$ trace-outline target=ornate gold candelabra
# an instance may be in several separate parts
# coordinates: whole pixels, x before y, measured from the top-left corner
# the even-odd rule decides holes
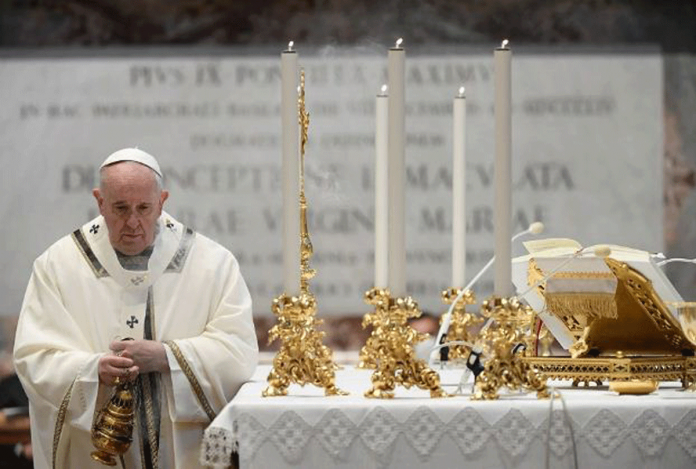
[[[456,303],[453,309],[449,327],[447,332],[443,338],[448,342],[453,342],[460,341],[473,343],[475,338],[475,333],[471,333],[471,328],[479,325],[483,322],[483,318],[466,311],[466,305],[476,304],[475,295],[471,290],[467,290]],[[471,350],[469,346],[460,343],[449,346],[448,360],[467,359]],[[450,306],[457,298],[463,289],[451,288],[446,290],[442,291],[441,296],[444,303]],[[442,315],[440,320],[441,324],[446,315]]]
[[[326,395],[338,395],[347,394],[335,386],[335,374],[336,366],[333,361],[332,351],[321,342],[325,334],[315,329],[323,322],[315,317],[317,306],[316,297],[309,291],[309,282],[316,274],[316,270],[311,268],[309,264],[313,251],[307,223],[307,203],[305,195],[304,174],[304,164],[305,148],[308,137],[309,115],[305,107],[305,70],[301,70],[300,80],[299,107],[299,122],[301,130],[300,161],[300,192],[299,196],[300,214],[300,236],[301,260],[300,296],[296,297],[282,294],[273,301],[272,311],[278,318],[278,323],[269,330],[269,344],[278,338],[281,342],[280,350],[274,358],[272,368],[267,380],[269,385],[262,393],[263,397],[286,395],[289,384],[294,383],[302,386],[309,384],[324,388]]]
[[[376,307],[372,322],[375,327],[371,339],[368,356],[373,361],[375,368],[371,378],[372,386],[364,395],[369,398],[393,398],[396,384],[409,388],[413,386],[429,390],[431,397],[444,397],[449,395],[440,386],[439,375],[427,366],[425,360],[416,359],[414,345],[418,342],[427,339],[427,334],[417,332],[408,324],[408,319],[419,317],[421,313],[416,302],[411,298],[391,298],[386,290],[373,289],[365,295]]]
[[[531,365],[523,360],[525,349],[530,349],[531,338],[530,329],[535,320],[535,315],[532,309],[522,304],[515,298],[505,298],[494,297],[482,303],[482,315],[492,320],[489,326],[482,329],[477,342],[483,344],[484,353],[487,357],[483,370],[476,379],[476,391],[472,398],[478,400],[483,399],[488,400],[497,399],[499,390],[504,387],[513,390],[525,389],[536,391],[539,398],[547,398],[549,395],[546,384],[546,377],[540,373]],[[526,347],[517,347],[521,343]]]
[[[91,453],[93,459],[107,466],[114,466],[118,463],[115,458],[124,454],[130,446],[132,440],[134,409],[134,400],[132,382],[128,381],[123,383],[118,383],[112,396],[103,409],[99,411],[91,432],[92,443],[97,450]]]
[[[362,328],[372,327],[372,331],[365,344],[360,351],[359,358],[358,368],[365,369],[373,369],[377,368],[378,350],[380,343],[380,338],[384,333],[384,328],[388,324],[389,314],[390,292],[384,289],[373,288],[365,293],[365,302],[374,306],[374,312],[365,314],[362,321]]]

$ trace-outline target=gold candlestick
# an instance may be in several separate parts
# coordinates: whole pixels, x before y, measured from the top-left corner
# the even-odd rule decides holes
[[[462,341],[472,343],[476,334],[471,332],[471,328],[481,324],[484,319],[476,315],[466,311],[466,305],[476,304],[475,295],[471,290],[466,291],[455,305],[452,314],[449,327],[446,336],[446,342]],[[468,346],[463,344],[449,345],[448,360],[467,359],[472,349]],[[458,288],[452,288],[442,291],[441,296],[444,303],[450,305],[456,300],[462,290]],[[441,324],[446,315],[442,315],[440,320]]]
[[[299,123],[301,131],[300,160],[300,192],[299,196],[301,253],[300,260],[300,297],[292,297],[282,294],[273,301],[272,310],[278,318],[278,323],[269,330],[269,343],[279,338],[281,346],[273,361],[273,367],[267,379],[269,385],[262,393],[263,397],[286,395],[288,386],[292,383],[303,385],[310,384],[324,388],[326,395],[335,395],[348,394],[335,386],[335,371],[337,367],[333,361],[332,351],[321,342],[325,334],[315,329],[323,322],[315,318],[317,307],[316,297],[309,291],[309,282],[316,274],[316,270],[311,268],[309,262],[313,254],[313,248],[309,234],[307,219],[307,201],[305,196],[304,173],[304,164],[305,148],[308,137],[309,115],[305,106],[305,76],[303,68],[300,75],[299,110]]]
[[[492,400],[498,398],[498,391],[504,387],[512,390],[525,389],[537,391],[537,398],[548,398],[549,394],[546,384],[546,378],[527,362],[523,360],[525,349],[516,347],[520,343],[527,344],[528,333],[535,316],[533,310],[527,306],[523,305],[515,298],[502,298],[494,296],[482,304],[482,315],[493,320],[489,327],[481,330],[477,343],[484,343],[484,350],[487,357],[483,370],[476,379],[476,392],[471,398],[477,400]]]
[[[425,361],[416,358],[414,347],[417,342],[427,339],[428,335],[414,330],[408,323],[408,319],[419,317],[421,313],[416,302],[411,297],[401,298],[393,298],[383,295],[380,301],[386,302],[387,308],[374,331],[374,342],[371,348],[375,353],[375,369],[371,378],[372,386],[364,395],[369,398],[393,398],[396,384],[409,388],[413,385],[430,391],[430,397],[444,397],[449,395],[440,386],[439,374],[428,367]]]
[[[385,289],[373,288],[365,293],[365,302],[375,307],[374,312],[365,314],[362,321],[362,328],[372,327],[372,331],[365,344],[360,350],[358,368],[365,369],[374,369],[377,367],[378,349],[380,342],[380,338],[383,334],[384,327],[388,324],[390,295],[389,291]]]

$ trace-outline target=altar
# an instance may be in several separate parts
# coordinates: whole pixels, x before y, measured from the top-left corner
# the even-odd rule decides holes
[[[664,275],[654,253],[605,244],[587,248],[563,238],[538,241],[527,257],[512,259],[512,243],[521,236],[541,234],[544,224],[535,223],[512,236],[512,150],[511,50],[506,39],[494,52],[494,173],[494,257],[467,284],[465,272],[465,87],[453,100],[452,281],[441,298],[450,305],[434,343],[470,347],[466,350],[451,348],[452,360],[465,357],[476,371],[477,401],[471,400],[471,382],[455,397],[440,397],[457,391],[462,369],[438,369],[431,350],[429,366],[415,356],[414,345],[424,339],[408,321],[422,315],[417,299],[410,296],[406,283],[405,54],[401,38],[388,52],[387,83],[375,100],[375,142],[374,285],[362,297],[374,310],[365,314],[362,325],[373,329],[359,355],[360,364],[379,368],[371,382],[372,371],[346,366],[335,371],[332,352],[322,342],[318,302],[309,284],[318,272],[309,263],[315,249],[310,239],[304,165],[309,122],[305,98],[305,75],[291,41],[281,57],[281,113],[283,126],[283,291],[271,304],[277,322],[269,332],[269,342],[280,341],[273,369],[263,365],[205,430],[200,461],[207,467],[229,467],[236,451],[242,468],[395,468],[502,467],[506,468],[573,467],[696,467],[696,395],[683,387],[694,387],[693,355],[696,339],[684,336],[693,322],[682,313],[696,309],[696,305],[684,303]],[[487,320],[474,337],[469,335],[466,306],[476,304],[477,282],[490,266],[494,272],[493,296],[483,301],[478,314]],[[537,350],[542,323],[574,360],[569,364]],[[642,395],[619,395],[607,385],[611,379],[626,385],[660,382],[658,390]],[[569,368],[576,382],[592,382],[597,386],[574,389],[569,381],[547,382],[547,377],[561,379]]]
[[[291,386],[288,397],[261,397],[270,367],[260,366],[252,378],[206,429],[201,450],[201,462],[208,467],[228,467],[233,449],[238,450],[241,468],[402,468],[495,467],[518,468],[602,467],[683,468],[696,466],[696,394],[683,390],[679,382],[662,382],[658,391],[648,395],[618,395],[606,387],[574,388],[567,382],[550,382],[564,399],[538,400],[535,394],[504,394],[496,401],[473,401],[469,399],[470,384],[463,395],[449,398],[431,399],[425,390],[398,388],[394,399],[367,399],[362,395],[370,385],[371,370],[357,370],[349,365],[336,372],[336,384],[350,395],[324,397],[322,388]],[[440,370],[443,386],[449,392],[455,392],[462,370]]]

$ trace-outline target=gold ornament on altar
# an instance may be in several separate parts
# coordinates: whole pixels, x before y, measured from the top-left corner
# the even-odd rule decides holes
[[[696,346],[696,302],[690,301],[672,303],[672,305],[676,307],[679,315],[679,321],[685,336],[692,345]],[[694,369],[696,362],[692,357],[690,373],[687,373],[684,380],[684,385],[687,390],[692,392],[696,392],[696,373]]]
[[[447,332],[442,339],[448,342],[464,342],[473,343],[476,334],[470,330],[483,322],[483,318],[466,310],[466,305],[471,305],[476,303],[474,291],[468,290],[457,300],[462,290],[458,288],[451,288],[446,290],[442,291],[441,296],[444,303],[450,305],[456,300],[451,316],[449,327]],[[448,360],[467,359],[471,351],[470,347],[462,343],[450,345],[447,357]],[[445,314],[440,318],[440,323],[444,322]]]
[[[425,361],[416,358],[414,347],[416,343],[427,339],[428,335],[414,330],[407,319],[419,317],[421,313],[416,302],[411,297],[401,298],[391,298],[386,290],[373,289],[366,294],[368,301],[375,305],[376,309],[370,320],[374,327],[369,349],[365,356],[374,364],[375,370],[371,377],[372,386],[364,395],[369,398],[393,398],[396,384],[408,388],[413,386],[430,391],[430,397],[445,397],[449,395],[440,387],[440,379],[438,373],[428,367]]]
[[[676,307],[679,315],[679,321],[685,336],[691,344],[696,345],[696,302],[690,301],[686,301],[684,302],[674,302],[670,304]]]
[[[374,369],[377,367],[378,349],[383,330],[389,321],[389,304],[390,294],[388,290],[384,289],[373,288],[365,293],[365,302],[375,307],[374,312],[365,314],[362,321],[362,328],[372,327],[372,331],[365,344],[360,351],[359,356],[359,361],[357,367],[363,369]]]
[[[650,253],[620,246],[594,248],[594,253],[579,249],[577,245],[566,247],[553,240],[548,240],[548,251],[540,250],[514,260],[513,265],[517,272],[515,285],[519,288],[529,288],[523,297],[541,313],[561,345],[569,351],[572,356],[527,356],[522,359],[549,378],[572,381],[572,385],[611,382],[615,388],[643,383],[680,380],[685,388],[692,389],[696,382],[696,330],[696,303],[689,307],[688,302],[674,301],[680,297]],[[567,256],[571,250],[588,252],[583,256]],[[575,264],[566,265],[570,258]]]
[[[273,361],[273,366],[267,380],[269,385],[262,393],[263,397],[287,395],[287,389],[292,382],[302,386],[309,384],[324,388],[326,395],[338,395],[347,394],[335,386],[335,372],[336,366],[333,361],[331,349],[321,343],[325,333],[315,330],[323,322],[315,318],[317,305],[313,295],[302,294],[298,297],[289,297],[283,294],[273,301],[273,313],[278,316],[278,323],[272,327],[269,333],[269,343],[279,338],[281,346]]]
[[[90,454],[93,459],[107,466],[114,466],[118,463],[115,458],[123,455],[131,445],[133,428],[134,412],[134,399],[132,382],[128,381],[120,384],[117,379],[117,386],[112,396],[102,410],[98,413],[91,431],[92,444],[98,449]]]
[[[282,294],[273,300],[272,311],[279,319],[269,332],[269,344],[279,338],[281,346],[273,361],[273,366],[267,380],[269,385],[262,393],[263,397],[286,395],[288,386],[293,383],[303,386],[309,384],[324,388],[326,395],[343,395],[348,394],[335,386],[335,371],[337,367],[333,361],[332,351],[321,342],[325,333],[315,330],[323,322],[315,317],[317,306],[316,297],[309,291],[309,282],[317,273],[309,264],[313,251],[307,223],[307,203],[305,195],[304,174],[304,164],[305,148],[308,137],[309,115],[305,107],[305,71],[301,69],[299,98],[299,122],[301,131],[300,160],[300,253],[300,292],[299,297]]]
[[[538,355],[542,357],[547,357],[551,355],[551,346],[555,340],[552,334],[545,324],[542,321],[539,331],[538,335],[539,353]]]
[[[490,323],[480,331],[477,343],[483,344],[484,353],[487,357],[483,370],[478,376],[475,383],[476,391],[472,397],[476,400],[490,400],[498,398],[498,392],[502,387],[513,391],[523,389],[537,392],[537,398],[546,398],[550,397],[546,384],[547,378],[523,359],[526,350],[530,349],[532,335],[530,332],[536,318],[534,311],[529,307],[520,303],[516,298],[505,298],[494,297],[483,302],[481,310],[483,315],[489,319]]]

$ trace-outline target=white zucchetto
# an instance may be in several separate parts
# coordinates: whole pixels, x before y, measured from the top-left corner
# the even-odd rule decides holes
[[[113,164],[124,161],[133,161],[145,165],[162,177],[162,173],[157,161],[153,156],[146,152],[136,148],[125,148],[117,151],[108,156],[105,161],[101,164],[100,169]]]

